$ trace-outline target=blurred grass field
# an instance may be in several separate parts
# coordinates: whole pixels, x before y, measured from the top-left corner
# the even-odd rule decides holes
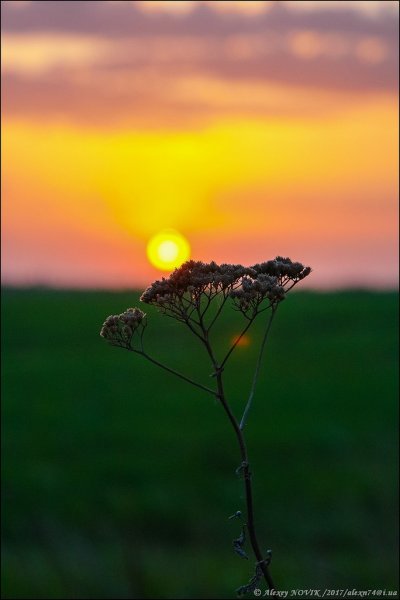
[[[249,580],[255,562],[242,560],[233,552],[231,542],[240,532],[239,523],[227,518],[243,507],[242,481],[234,474],[239,462],[235,440],[224,412],[213,398],[126,351],[108,346],[98,333],[105,317],[138,303],[137,294],[127,293],[4,289],[3,294],[3,409],[3,531],[2,598],[235,598],[234,590]],[[272,571],[279,589],[316,588],[397,589],[397,294],[350,291],[338,293],[295,292],[278,308],[246,433],[254,476],[256,518],[261,542],[273,550]],[[147,348],[158,358],[211,386],[210,369],[199,343],[181,325],[148,309]],[[249,387],[262,325],[261,320],[250,334],[250,346],[238,348],[226,370],[228,397],[238,415]],[[240,317],[230,310],[215,338],[220,351],[240,329]]]

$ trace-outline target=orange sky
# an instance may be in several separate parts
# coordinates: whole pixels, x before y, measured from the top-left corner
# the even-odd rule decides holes
[[[190,240],[193,258],[250,264],[284,254],[313,266],[312,287],[364,286],[385,287],[397,284],[397,58],[396,3],[392,2],[295,2],[153,3],[109,2],[2,2],[3,30],[3,211],[2,216],[3,282],[7,284],[43,284],[60,286],[139,287],[160,275],[145,258],[148,238],[164,228],[176,228]]]

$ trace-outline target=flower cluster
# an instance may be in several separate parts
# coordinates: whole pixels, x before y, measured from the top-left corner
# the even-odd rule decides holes
[[[170,300],[175,296],[179,296],[187,292],[193,295],[204,292],[208,290],[215,293],[228,289],[236,280],[247,272],[247,269],[241,265],[234,265],[226,264],[218,265],[216,262],[206,263],[191,260],[186,262],[172,273],[168,278],[164,278],[156,281],[144,291],[140,300],[146,303],[156,304],[163,303]]]
[[[266,299],[273,305],[283,300],[288,289],[310,273],[311,269],[289,259],[278,256],[273,260],[247,267],[236,264],[218,264],[214,262],[206,263],[191,260],[186,262],[168,277],[154,282],[141,296],[141,301],[158,306],[163,312],[180,320],[187,321],[194,311],[201,312],[201,301],[205,299],[208,307],[210,302],[216,295],[221,294],[226,298],[231,297],[237,309],[245,314],[251,311],[251,315],[255,316],[261,303]]]
[[[137,308],[128,308],[127,310],[119,315],[112,315],[108,317],[104,323],[100,332],[100,335],[112,344],[126,348],[130,348],[133,335],[139,327],[144,327],[145,313]]]
[[[194,310],[200,310],[202,300],[206,299],[209,303],[216,295],[221,294],[227,296],[241,278],[248,273],[249,269],[241,265],[227,264],[218,265],[214,262],[206,263],[190,260],[177,269],[168,277],[156,281],[144,291],[141,297],[141,301],[158,306],[164,312],[186,322]]]
[[[251,316],[255,316],[259,310],[261,304],[266,298],[269,302],[269,306],[274,306],[284,299],[287,292],[298,282],[306,277],[311,271],[311,267],[304,267],[300,262],[292,262],[291,259],[278,256],[273,260],[256,264],[248,269],[248,276],[243,277],[239,287],[230,293],[235,305],[243,314],[247,316],[250,310]]]
[[[200,326],[205,326],[203,318],[212,300],[219,295],[224,299],[217,312],[217,317],[226,300],[230,298],[236,308],[248,319],[252,319],[262,310],[275,306],[284,299],[288,291],[297,283],[310,273],[311,269],[289,259],[278,256],[274,259],[248,267],[238,264],[218,264],[213,261],[209,263],[191,260],[174,270],[169,277],[153,282],[144,292],[141,297],[142,302],[155,305],[165,314],[190,325],[190,320]],[[114,345],[130,348],[133,335],[139,326],[143,327],[145,314],[139,308],[129,308],[123,314],[108,316],[101,330],[101,336]]]
[[[252,268],[257,274],[257,275],[264,274],[277,277],[281,285],[284,285],[290,281],[297,282],[303,279],[311,273],[311,267],[305,267],[299,262],[292,262],[290,258],[285,258],[278,256],[273,260],[253,265]]]
[[[230,296],[233,300],[236,307],[245,314],[250,310],[255,314],[264,299],[268,299],[271,305],[279,302],[284,299],[285,295],[284,287],[279,284],[277,277],[260,273],[253,276],[246,276],[242,278],[240,287],[231,292]]]

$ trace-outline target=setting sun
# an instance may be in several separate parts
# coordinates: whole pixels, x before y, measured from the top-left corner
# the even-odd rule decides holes
[[[166,271],[170,271],[179,266],[184,262],[190,258],[190,245],[186,238],[176,231],[172,230],[166,230],[160,232],[151,238],[147,247],[147,255],[152,265],[159,269]]]

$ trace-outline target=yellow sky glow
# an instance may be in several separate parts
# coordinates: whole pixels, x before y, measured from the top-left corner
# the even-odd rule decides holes
[[[389,21],[381,21],[389,33],[385,36],[363,17],[356,28],[321,29],[289,13],[283,17],[274,3],[241,2],[214,4],[203,30],[189,18],[195,3],[169,3],[169,10],[182,13],[160,17],[168,7],[154,2],[140,4],[147,33],[142,35],[119,35],[117,30],[101,36],[86,22],[74,29],[6,29],[3,38],[2,68],[5,85],[3,120],[3,273],[7,281],[79,285],[141,285],[158,272],[145,253],[149,240],[164,229],[179,231],[188,240],[195,259],[250,263],[284,254],[313,265],[315,285],[369,284],[386,285],[395,283],[397,242],[397,96],[394,88],[393,33]],[[228,15],[237,11],[267,11],[283,30],[258,29],[258,16],[248,14],[241,23]],[[112,11],[125,10],[127,3],[107,3]],[[284,17],[293,25],[285,28]]]
[[[51,227],[55,235],[81,230],[116,241],[121,234],[146,244],[150,236],[167,227],[175,228],[189,236],[208,231],[222,239],[230,236],[232,231],[251,231],[253,235],[266,233],[275,237],[289,231],[292,238],[300,240],[309,234],[333,239],[338,236],[351,236],[360,229],[366,234],[373,233],[377,225],[390,236],[394,234],[392,212],[395,208],[396,135],[393,127],[397,106],[384,98],[347,113],[346,117],[317,120],[240,121],[221,123],[202,131],[117,133],[109,135],[58,126],[39,128],[30,123],[10,122],[5,124],[3,134],[5,188],[10,196],[5,225],[6,230],[19,231],[34,248],[46,243],[46,236],[41,243],[38,233]],[[199,256],[207,242],[206,237],[196,249]],[[382,193],[392,198],[392,202],[381,204]],[[40,205],[40,210],[32,210],[32,204]]]

